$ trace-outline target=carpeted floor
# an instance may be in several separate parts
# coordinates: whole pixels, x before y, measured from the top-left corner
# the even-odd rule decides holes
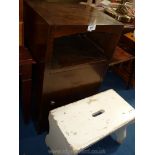
[[[133,124],[127,127],[127,137],[124,142],[124,143],[120,145],[116,142],[109,136],[90,147],[86,150],[80,153],[80,155],[108,155],[134,155],[135,153],[135,125]],[[20,126],[20,131],[19,135],[20,139],[20,147],[19,145],[20,151],[20,155],[49,155],[49,152],[47,146],[46,148],[45,139],[45,135],[48,133],[44,133],[40,135],[36,133],[32,122],[31,122],[27,125],[24,124],[21,109],[20,110],[20,116],[19,120]],[[130,89],[126,90],[125,85],[121,78],[120,78],[115,74],[111,71],[108,71],[108,72],[104,81],[99,91],[103,91],[109,89],[113,89],[119,93],[126,101],[134,107],[135,107],[135,91],[134,89]]]

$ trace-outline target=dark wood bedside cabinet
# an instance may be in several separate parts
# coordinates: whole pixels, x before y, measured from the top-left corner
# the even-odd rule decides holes
[[[25,44],[30,50],[33,57],[36,62],[33,69],[33,93],[34,99],[33,103],[35,108],[34,113],[37,119],[37,126],[40,130],[47,127],[49,110],[61,106],[97,93],[98,90],[103,80],[108,67],[108,64],[112,56],[123,29],[123,24],[117,21],[105,14],[88,6],[77,4],[67,4],[53,3],[42,1],[38,1],[24,0],[24,27]],[[96,28],[92,31],[88,31],[88,27],[92,24],[96,24]]]

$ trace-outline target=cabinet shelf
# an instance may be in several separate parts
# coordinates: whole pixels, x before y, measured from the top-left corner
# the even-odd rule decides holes
[[[52,69],[58,70],[61,69],[66,69],[70,67],[76,67],[80,65],[90,63],[94,63],[100,61],[107,61],[106,57],[104,54],[104,52],[97,48],[96,48],[94,44],[87,39],[82,35],[78,34],[80,35],[75,35],[64,37],[58,38],[54,40],[54,50],[52,58]]]

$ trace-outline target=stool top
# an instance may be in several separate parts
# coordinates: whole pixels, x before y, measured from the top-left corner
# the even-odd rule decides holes
[[[131,106],[120,96],[113,90],[112,89],[100,93],[98,94],[61,107],[58,108],[51,111],[49,117],[52,116],[55,121],[57,121],[57,124],[59,127],[64,136],[73,149],[77,151],[78,152],[84,149],[98,141],[103,138],[109,135],[113,132],[129,123],[134,120],[134,108]]]

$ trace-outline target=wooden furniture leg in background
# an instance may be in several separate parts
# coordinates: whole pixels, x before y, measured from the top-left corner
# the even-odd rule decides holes
[[[31,107],[30,109],[31,103],[30,105],[31,101],[31,82],[32,84],[31,79],[27,80],[22,80],[22,99],[23,105],[24,119],[25,122],[28,123],[30,119],[30,111]]]
[[[134,60],[132,60],[131,65],[131,70],[129,74],[129,77],[127,85],[127,89],[129,89],[132,84],[132,80],[135,74],[135,69]]]
[[[30,109],[31,103],[31,92],[32,70],[32,65],[34,62],[28,50],[24,47],[20,47],[19,52],[19,66],[22,86],[21,85],[22,91],[22,100],[24,116],[24,120],[27,124],[29,122],[30,118],[30,111],[31,107]]]

